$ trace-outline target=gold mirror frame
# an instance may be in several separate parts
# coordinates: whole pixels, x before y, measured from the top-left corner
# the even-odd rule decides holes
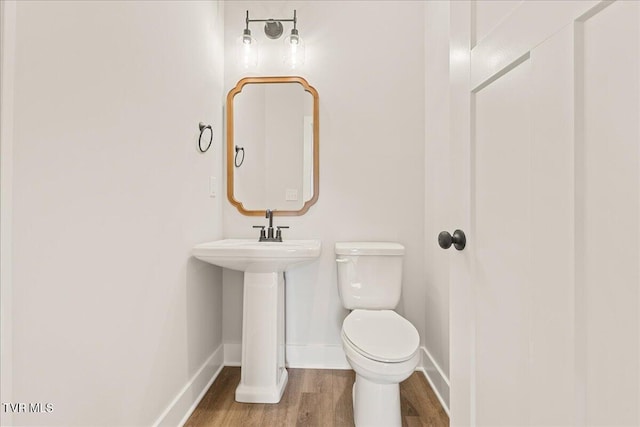
[[[312,205],[316,203],[319,195],[319,96],[317,91],[302,77],[289,76],[285,77],[249,77],[239,80],[236,86],[228,93],[226,103],[226,110],[227,114],[226,129],[227,141],[226,145],[227,167],[227,197],[230,203],[237,208],[240,213],[247,216],[261,216],[265,215],[265,211],[268,207],[262,210],[246,210],[242,203],[234,198],[234,114],[233,101],[235,96],[242,91],[243,87],[248,84],[293,83],[298,83],[303,86],[304,90],[313,96],[313,195],[311,199],[305,202],[300,210],[274,210],[272,215],[281,216],[297,216],[302,215],[307,212]]]

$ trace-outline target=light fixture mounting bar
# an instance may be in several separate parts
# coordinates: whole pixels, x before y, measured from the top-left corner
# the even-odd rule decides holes
[[[296,10],[294,10],[294,14],[293,18],[285,19],[280,18],[258,19],[249,19],[249,12],[247,9],[246,14],[246,23],[247,29],[250,22],[293,22],[295,27],[297,23]]]

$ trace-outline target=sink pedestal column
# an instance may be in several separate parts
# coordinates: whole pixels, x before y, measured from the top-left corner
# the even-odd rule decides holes
[[[244,272],[244,278],[241,380],[235,394],[235,400],[239,402],[256,403],[279,403],[288,379],[288,374],[285,368],[284,292],[284,276],[282,272],[276,273],[256,273]]]

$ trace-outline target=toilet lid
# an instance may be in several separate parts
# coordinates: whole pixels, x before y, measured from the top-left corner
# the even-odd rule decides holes
[[[345,319],[343,323],[343,334],[348,339],[355,349],[365,356],[374,360],[385,362],[401,362],[409,359],[414,355],[419,346],[419,336],[417,330],[410,322],[391,310],[354,310]]]

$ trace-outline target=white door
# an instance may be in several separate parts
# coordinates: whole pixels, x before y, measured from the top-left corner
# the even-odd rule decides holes
[[[636,1],[451,1],[451,164],[455,204],[452,212],[458,228],[466,232],[467,246],[463,251],[451,250],[451,421],[453,425],[640,425],[640,225],[640,147],[640,2]]]

